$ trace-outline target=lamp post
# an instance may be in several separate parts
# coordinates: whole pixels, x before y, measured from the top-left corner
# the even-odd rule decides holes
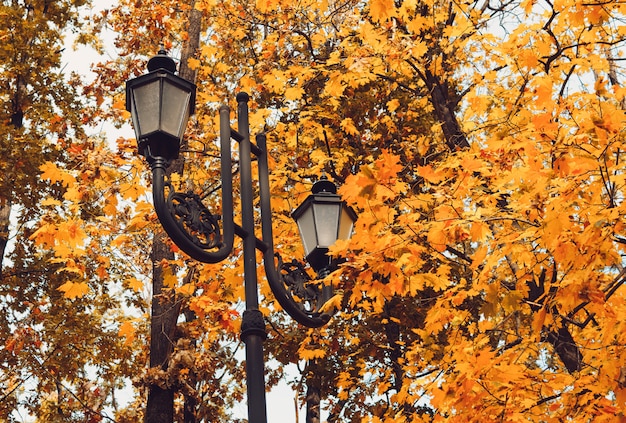
[[[266,335],[264,318],[258,307],[258,292],[256,250],[262,251],[266,277],[277,301],[286,312],[299,323],[308,327],[320,327],[329,321],[330,314],[320,309],[332,294],[332,286],[319,287],[308,275],[303,264],[295,260],[286,263],[274,252],[272,229],[266,135],[256,135],[256,145],[250,141],[248,114],[249,97],[245,92],[237,95],[237,130],[231,128],[229,107],[224,105],[220,109],[220,148],[222,216],[211,214],[197,194],[176,192],[167,177],[167,169],[171,161],[178,156],[188,118],[194,111],[195,85],[175,75],[176,63],[162,50],[147,63],[149,73],[126,82],[126,108],[131,113],[140,155],[145,156],[152,169],[154,206],[161,224],[174,243],[192,258],[205,263],[216,263],[227,259],[232,252],[235,234],[243,240],[244,280],[246,309],[242,317],[241,335],[246,347],[246,372],[248,403],[248,419],[250,423],[266,423],[266,415],[263,344]],[[307,260],[321,278],[328,274],[337,266],[327,254],[328,248],[338,239],[347,239],[351,234],[357,214],[336,194],[336,187],[330,180],[323,178],[314,184],[312,194],[292,214],[297,223],[305,249]],[[241,225],[234,222],[232,175],[231,139],[239,143]],[[253,199],[252,155],[257,157],[262,239],[256,238]]]

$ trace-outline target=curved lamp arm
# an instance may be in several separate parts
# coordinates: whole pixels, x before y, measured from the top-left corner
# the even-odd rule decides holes
[[[265,245],[263,253],[265,272],[271,289],[280,306],[296,321],[307,327],[320,327],[326,324],[330,319],[331,315],[320,310],[333,293],[331,287],[320,289],[314,285],[307,283],[311,280],[304,269],[304,266],[295,260],[284,264],[278,255],[278,268],[276,264],[276,256],[274,252],[269,183],[269,175],[266,138],[266,134],[260,134],[256,138],[261,153],[258,157],[260,204],[262,227],[262,238]],[[300,301],[295,300],[294,295],[298,297]]]
[[[148,155],[153,175],[153,200],[157,215],[165,231],[177,246],[195,260],[207,263],[217,263],[228,257],[232,250],[234,242],[235,227],[233,217],[232,180],[231,167],[230,127],[226,118],[221,120],[226,122],[226,128],[220,128],[222,216],[223,236],[219,226],[220,216],[213,215],[195,194],[175,192],[170,184],[166,180],[166,170],[168,163],[163,157],[152,157]],[[221,108],[219,113],[228,116],[229,108]],[[169,194],[165,196],[165,188],[169,187]]]

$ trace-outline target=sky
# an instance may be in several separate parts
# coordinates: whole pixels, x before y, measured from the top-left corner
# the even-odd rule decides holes
[[[63,64],[66,73],[76,72],[88,81],[93,79],[94,75],[91,71],[91,65],[111,58],[115,58],[116,52],[113,42],[115,34],[105,32],[103,41],[104,49],[104,57],[91,48],[83,46],[74,49],[74,37],[71,33],[66,35],[66,45],[63,54]],[[279,385],[267,393],[267,421],[273,423],[305,423],[305,409],[301,407],[298,414],[300,418],[296,422],[295,398],[296,394],[284,379]],[[114,145],[117,137],[134,138],[134,132],[130,122],[120,128],[116,128],[112,125],[105,125],[96,129],[96,133],[92,134],[106,137]],[[112,1],[93,0],[94,7],[90,13],[95,13],[112,5]],[[247,418],[247,405],[243,403],[233,410],[235,418]],[[127,401],[131,400],[133,394],[132,390],[128,389],[117,394],[117,398],[121,405],[124,400],[123,396],[127,396]],[[298,378],[297,366],[291,365],[287,374],[289,379]],[[322,411],[322,418],[327,414]]]

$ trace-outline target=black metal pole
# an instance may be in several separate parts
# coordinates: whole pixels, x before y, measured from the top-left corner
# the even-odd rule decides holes
[[[178,157],[183,134],[163,128],[145,134],[138,120],[144,115],[143,106],[155,104],[138,100],[155,87],[159,88],[160,108],[170,94],[163,94],[165,80],[172,87],[189,97],[188,111],[194,113],[195,85],[175,75],[175,62],[160,51],[158,56],[150,60],[148,67],[150,72],[160,70],[156,80],[153,72],[126,82],[126,108],[132,113],[140,154],[146,157],[152,168],[153,178],[153,201],[159,219],[165,231],[176,245],[193,259],[206,263],[218,263],[228,258],[232,252],[235,234],[243,240],[245,297],[246,309],[242,318],[241,337],[246,347],[246,370],[249,423],[267,423],[263,345],[266,335],[264,318],[258,307],[259,302],[256,254],[257,249],[262,252],[267,280],[279,304],[298,322],[309,327],[320,327],[329,321],[330,314],[320,312],[320,307],[331,294],[331,290],[324,288],[321,292],[313,286],[307,286],[310,279],[303,265],[295,260],[286,263],[273,251],[272,226],[266,137],[261,133],[257,140],[259,146],[251,144],[248,111],[248,93],[237,94],[238,131],[231,128],[229,107],[225,105],[220,108],[220,148],[222,195],[222,216],[215,215],[203,204],[200,196],[192,192],[177,192],[167,176],[167,169],[172,159]],[[239,141],[239,159],[241,186],[241,226],[235,225],[233,204],[231,140]],[[262,241],[255,236],[255,213],[252,174],[252,152],[258,158],[260,212],[262,223]],[[144,86],[151,87],[148,91],[138,89]],[[181,125],[186,125],[187,120],[181,120]]]
[[[248,104],[249,96],[245,93],[239,93],[237,97],[238,109],[238,133],[244,137],[239,143],[240,151],[241,208],[244,268],[245,295],[246,309],[243,316],[241,337],[246,346],[246,368],[248,407],[248,423],[267,423],[264,371],[263,342],[266,336],[264,318],[258,308],[258,293],[255,226],[253,199],[251,160],[251,150],[248,114]]]

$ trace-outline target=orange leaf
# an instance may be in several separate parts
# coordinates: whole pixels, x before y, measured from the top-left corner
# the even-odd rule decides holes
[[[118,336],[125,337],[124,345],[127,346],[131,344],[135,338],[135,334],[136,330],[131,321],[124,321],[120,326],[118,332]]]
[[[547,311],[546,307],[542,307],[535,315],[533,319],[532,328],[533,326],[533,333],[538,334],[540,334],[544,325],[546,319],[546,315]]]
[[[447,246],[447,236],[442,227],[438,225],[432,228],[428,233],[427,239],[431,246],[437,251],[442,252],[446,250]]]
[[[144,286],[144,283],[140,280],[134,277],[132,277],[127,280],[129,287],[134,290],[132,291],[138,292],[142,290]]]
[[[66,187],[75,182],[75,178],[70,174],[66,171],[59,168],[53,162],[47,161],[38,168],[42,171],[41,176],[40,174],[41,179],[48,180],[52,183],[60,182]]]
[[[489,226],[483,222],[477,221],[472,223],[470,231],[472,241],[483,241],[487,237],[490,232]]]
[[[426,166],[421,166],[417,168],[417,173],[427,181],[431,183],[438,184],[443,180],[445,175],[438,171],[435,171],[431,165]]]
[[[72,299],[79,298],[85,295],[89,292],[89,287],[87,283],[83,282],[74,282],[68,281],[61,286],[57,289],[64,293],[64,298]]]
[[[370,0],[370,14],[373,20],[377,22],[383,21],[391,16],[391,12],[394,8],[394,4],[392,0]]]

